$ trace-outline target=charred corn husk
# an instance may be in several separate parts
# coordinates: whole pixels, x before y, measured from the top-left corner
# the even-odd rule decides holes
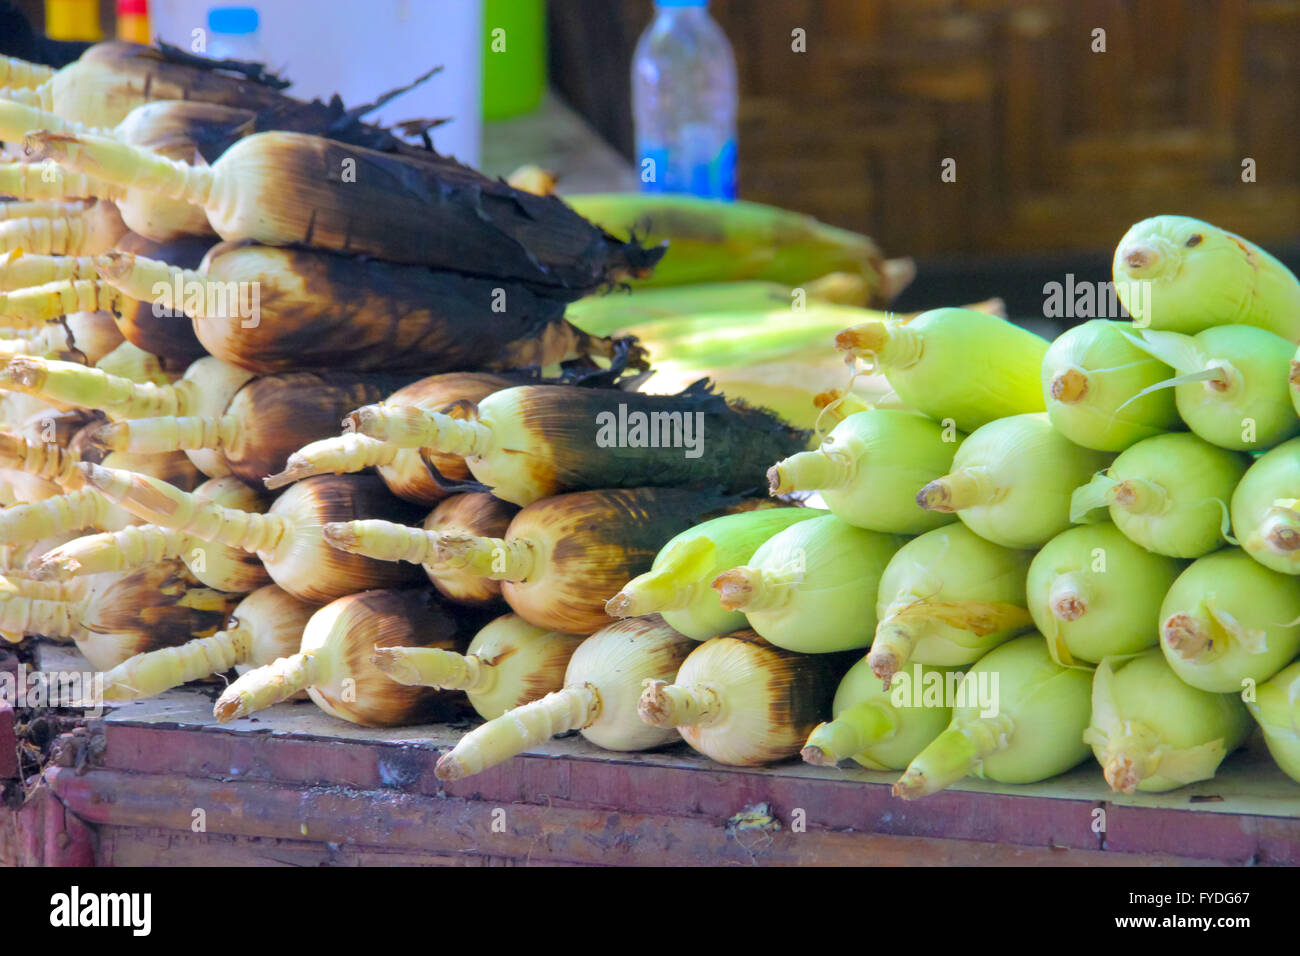
[[[737,766],[757,766],[785,760],[798,753],[810,731],[829,708],[841,668],[837,659],[826,655],[802,655],[773,646],[752,631],[740,631],[703,642],[686,657],[674,680],[647,679],[637,707],[641,719],[654,727],[675,727],[691,747],[720,763]]]
[[[805,762],[820,766],[831,766],[850,759],[872,770],[902,770],[948,725],[951,717],[951,700],[963,672],[949,668],[914,664],[902,672],[891,688],[885,689],[864,658],[853,666],[842,679],[835,693],[832,708],[833,718],[814,727],[800,753]]]
[[[1082,738],[1090,719],[1092,671],[1083,667],[1064,668],[1052,662],[1041,634],[1028,634],[995,648],[972,667],[957,685],[951,724],[913,760],[893,788],[894,794],[909,800],[936,793],[970,774],[1002,783],[1032,783],[1055,776],[1086,760],[1088,749]]]
[[[0,595],[0,633],[7,635],[37,634],[71,637],[96,670],[108,670],[137,653],[183,644],[194,638],[210,636],[222,626],[238,598],[198,586],[179,562],[161,562],[142,568],[76,601],[52,601]]]
[[[1068,666],[1079,660],[1094,664],[1106,657],[1136,654],[1159,643],[1160,603],[1183,568],[1183,563],[1138,546],[1109,522],[1069,529],[1052,539],[1032,560],[1027,580],[1028,606],[1038,630],[1044,634],[1054,660]]]
[[[0,223],[0,253],[19,249],[45,255],[94,256],[111,250],[128,232],[115,203],[101,199],[82,210],[51,217],[16,219]]]
[[[1196,560],[1173,582],[1160,608],[1160,642],[1166,658],[1178,677],[1194,688],[1217,693],[1239,693],[1272,677],[1300,653],[1300,597],[1293,578],[1264,567],[1238,548],[1227,548]]]
[[[144,524],[80,538],[47,552],[33,570],[36,578],[60,578],[124,570],[170,558],[180,558],[197,580],[216,590],[234,593],[247,593],[268,583],[269,577],[260,560],[245,549],[210,543],[173,529]],[[196,498],[226,507],[252,512],[265,511],[269,504],[266,498],[237,478],[228,476],[209,480],[193,490]]]
[[[223,723],[255,713],[304,691],[328,714],[363,726],[393,726],[449,720],[465,710],[461,696],[427,687],[402,685],[392,680],[369,661],[377,647],[432,647],[458,651],[465,646],[454,618],[434,599],[432,590],[373,590],[341,597],[315,612],[307,623],[297,652],[245,673],[222,694],[214,708],[214,716]]]
[[[1248,712],[1237,694],[1214,694],[1199,690],[1181,681],[1154,647],[1133,658],[1106,658],[1097,665],[1092,688],[1092,720],[1084,736],[1099,763],[1112,790],[1125,793],[1166,791],[1213,777],[1221,761],[1244,741],[1251,724]]]
[[[298,652],[307,622],[319,606],[301,601],[274,585],[267,585],[256,590],[240,601],[223,630],[207,638],[198,638],[178,646],[159,649],[134,655],[104,674],[104,700],[125,701],[154,696],[179,685],[235,669],[242,673],[251,668],[269,664]]]
[[[429,447],[464,455],[471,474],[501,498],[522,505],[569,490],[713,482],[740,493],[760,486],[769,463],[807,446],[808,435],[759,410],[729,404],[703,383],[678,396],[651,396],[612,389],[578,389],[549,385],[523,386],[497,391],[466,411],[464,420],[410,406],[375,406],[359,409],[348,419],[359,433],[409,447]]]
[[[462,456],[442,453],[433,449],[401,448],[354,432],[310,443],[289,456],[282,471],[265,479],[267,486],[273,489],[315,474],[355,472],[373,466],[394,494],[415,503],[433,505],[444,499],[449,492],[430,469],[448,481],[463,481],[471,476]],[[486,373],[458,372],[431,376],[405,386],[384,399],[386,406],[410,406],[443,411],[453,417],[463,417],[463,403],[475,403],[496,391],[516,383],[509,377]]]
[[[881,576],[876,603],[877,624],[867,663],[888,688],[897,672],[904,670],[909,661],[930,665],[966,666],[973,663],[990,650],[1033,625],[1026,599],[1026,576],[1033,553],[1002,547],[979,537],[961,524],[928,532],[903,545],[890,560]]]
[[[875,597],[882,572],[903,541],[901,537],[859,529],[830,514],[790,526],[762,543],[747,564],[723,572],[712,583],[723,609],[744,612],[751,628],[774,645],[798,652],[819,653],[856,649],[868,645],[876,628]]]
[[[620,241],[582,218],[556,197],[536,197],[435,154],[419,160],[295,132],[259,132],[233,143],[211,166],[194,166],[100,136],[37,132],[25,137],[28,157],[55,160],[63,165],[113,182],[188,201],[205,209],[212,228],[225,240],[254,240],[271,245],[297,244],[416,265],[422,265],[527,282],[574,298],[605,283],[651,270],[663,251]]]
[[[1169,215],[1149,218],[1134,225],[1121,240],[1114,255],[1113,269],[1116,292],[1138,326],[1195,335],[1213,326],[1243,324],[1269,330],[1294,344],[1300,341],[1300,282],[1280,261],[1249,241],[1197,219]]]
[[[384,561],[405,561],[421,564],[437,590],[445,597],[458,604],[482,605],[491,603],[501,598],[501,582],[449,561],[439,554],[438,545],[445,535],[467,535],[496,539],[503,538],[519,508],[485,493],[471,492],[453,496],[440,504],[429,515],[421,528],[413,528],[387,521],[363,520],[327,524],[324,528],[325,539],[334,548]]]
[[[875,531],[914,535],[955,521],[953,514],[923,510],[917,503],[916,490],[937,475],[949,472],[963,435],[910,412],[880,409],[852,414],[833,429],[816,450],[803,452],[778,462],[768,472],[770,492],[775,495],[798,491],[818,491],[832,513],[848,523]]]
[[[563,688],[527,705],[515,708],[466,734],[436,765],[435,774],[442,780],[457,780],[488,769],[565,731],[576,730],[598,747],[618,751],[640,751],[662,746],[679,739],[676,729],[647,726],[638,716],[637,708],[644,680],[672,680],[686,656],[697,644],[667,626],[660,617],[653,615],[611,623],[582,642],[569,660]]]
[[[976,430],[961,444],[953,459],[952,471],[920,488],[915,501],[924,509],[956,514],[974,533],[1004,547],[1023,549],[1039,547],[1070,525],[1072,514],[1071,498],[1076,488],[1086,485],[1094,473],[1110,464],[1110,455],[1076,446],[1053,428],[1045,414],[1022,414],[996,420]]]
[[[358,590],[408,585],[423,579],[420,570],[404,564],[385,562],[343,552],[327,545],[323,535],[324,524],[372,517],[403,523],[418,521],[419,509],[392,497],[377,478],[369,476],[320,476],[292,486],[263,514],[220,507],[145,476],[92,465],[81,466],[88,483],[143,520],[188,533],[200,539],[256,552],[275,584],[304,600],[322,603]]]
[[[581,331],[563,319],[563,300],[520,283],[388,263],[316,250],[225,243],[215,246],[196,268],[154,258],[111,253],[96,260],[100,276],[128,295],[193,319],[195,332],[210,353],[259,372],[285,371],[308,366],[436,372],[470,368],[505,369],[548,365],[577,357],[612,357],[614,344]]]
[[[659,613],[670,626],[694,640],[705,640],[743,629],[746,623],[743,613],[724,609],[711,585],[718,574],[749,561],[758,547],[771,536],[793,524],[827,514],[823,510],[808,508],[769,508],[713,518],[676,535],[657,554],[650,570],[628,582],[605,606],[606,613],[619,618]]]
[[[875,370],[883,372],[893,390],[908,405],[939,421],[951,420],[959,430],[969,432],[997,418],[1044,411],[1045,405],[1039,382],[1040,369],[1049,344],[1040,337],[1001,318],[971,309],[948,308],[931,310],[909,320],[897,319],[867,322],[842,331],[835,341],[839,349],[867,361]]]
[[[106,424],[97,430],[93,438],[105,448],[151,454],[175,450],[216,452],[221,460],[211,466],[216,475],[231,473],[250,483],[261,484],[263,479],[277,470],[295,450],[312,441],[336,433],[340,419],[360,403],[379,399],[405,382],[401,377],[372,373],[328,372],[281,373],[252,378],[238,388],[225,408],[215,414],[174,417],[131,418]],[[205,470],[211,464],[205,456],[194,463]]]
[[[584,637],[537,628],[513,613],[493,620],[477,633],[464,654],[436,647],[377,647],[370,661],[397,683],[464,691],[470,703],[483,719],[491,720],[510,710],[539,699],[563,686],[567,664]]]
[[[869,237],[827,225],[807,215],[751,202],[723,202],[683,195],[618,193],[567,196],[574,210],[617,235],[643,234],[650,245],[668,241],[673,251],[643,285],[663,286],[754,278],[796,286],[839,270],[862,277],[869,290],[871,304],[886,304],[901,288],[886,277],[883,256]]]
[[[589,633],[609,622],[604,605],[627,581],[649,569],[657,552],[669,539],[700,521],[737,504],[736,500],[713,493],[674,488],[637,488],[617,490],[578,492],[540,500],[518,512],[501,538],[444,532],[437,545],[440,560],[469,573],[502,581],[502,595],[515,612],[536,626],[571,633]]]
[[[1150,551],[1176,558],[1197,558],[1223,546],[1228,530],[1229,501],[1249,462],[1244,455],[1214,446],[1192,434],[1164,434],[1138,442],[1120,454],[1104,474],[1098,474],[1071,495],[1071,521],[1085,521],[1093,510],[1106,507],[1115,526],[1131,540]]]
[[[1254,462],[1237,484],[1231,500],[1231,525],[1243,549],[1263,565],[1275,571],[1293,575],[1300,574],[1300,509],[1296,506],[1300,495],[1300,439],[1294,439],[1269,451]]]

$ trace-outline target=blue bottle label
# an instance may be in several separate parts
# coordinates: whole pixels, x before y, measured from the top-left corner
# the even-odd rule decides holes
[[[638,172],[643,193],[687,193],[702,197],[729,201],[736,199],[736,177],[737,147],[734,139],[728,139],[711,158],[703,161],[697,159],[698,151],[675,150],[655,144],[641,143],[638,152]]]

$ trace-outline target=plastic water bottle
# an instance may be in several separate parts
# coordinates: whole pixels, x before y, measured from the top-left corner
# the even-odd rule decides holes
[[[638,168],[643,191],[685,193],[730,201],[736,197],[736,157],[737,73],[731,46],[720,26],[708,15],[707,0],[656,0],[656,15],[639,40],[633,57],[632,82]]]
[[[265,58],[258,31],[260,23],[258,11],[254,8],[245,6],[221,6],[209,8],[207,20],[209,34],[206,55],[214,59],[231,59],[243,61],[264,62]]]

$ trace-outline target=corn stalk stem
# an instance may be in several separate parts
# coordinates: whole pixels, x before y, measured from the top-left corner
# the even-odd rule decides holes
[[[927,484],[916,494],[916,502],[922,509],[944,513],[951,513],[992,502],[998,490],[987,470],[981,467],[973,467],[965,469],[960,469]]]
[[[5,56],[0,58],[0,87],[7,87],[6,97],[18,90],[32,89],[50,80],[55,74],[54,68],[30,62],[14,57]]]
[[[911,658],[918,637],[917,632],[920,621],[915,615],[904,620],[896,617],[887,618],[879,623],[867,657],[868,665],[874,674],[882,680],[885,690],[891,686],[893,678]]]
[[[442,780],[458,780],[496,765],[558,734],[588,726],[600,715],[600,696],[594,685],[584,684],[566,687],[520,707],[482,725],[463,737],[452,751],[440,758],[435,768],[435,775]]]
[[[490,446],[492,434],[488,426],[480,422],[454,418],[445,414],[412,406],[379,404],[361,407],[345,419],[345,427],[367,437],[387,442],[397,448],[431,448],[445,453],[467,456],[484,454]]]
[[[89,198],[105,200],[116,200],[122,198],[124,191],[119,187],[83,174],[70,172],[53,163],[12,163],[0,165],[0,194],[16,197],[25,200],[59,200]]]
[[[535,571],[535,551],[531,542],[524,538],[504,539],[464,534],[444,533],[439,536],[436,546],[437,562],[452,568],[466,571],[476,576],[505,581],[525,581]]]
[[[706,584],[700,580],[681,581],[675,568],[668,565],[641,575],[628,582],[620,592],[606,602],[606,613],[618,618],[637,617],[652,613],[685,608]]]
[[[15,357],[0,372],[0,388],[6,388],[77,406],[103,409],[114,414],[141,416],[182,414],[194,398],[192,385],[185,380],[173,385],[161,385],[150,382],[139,382],[95,368],[75,364],[31,357]]]
[[[1048,602],[1051,612],[1058,620],[1068,622],[1077,620],[1087,612],[1091,602],[1091,589],[1083,575],[1077,572],[1068,572],[1056,575],[1049,587]]]
[[[748,612],[776,609],[790,600],[794,588],[804,579],[802,570],[794,568],[785,568],[777,570],[742,566],[725,572],[713,581],[712,586],[719,595],[719,602],[724,609]]]
[[[392,444],[355,433],[348,434],[312,442],[288,457],[284,470],[263,480],[267,488],[276,489],[308,477],[323,474],[342,474],[359,472],[367,468],[392,464],[400,450]]]
[[[30,544],[65,532],[100,526],[109,522],[116,510],[106,497],[93,488],[84,488],[79,490],[28,504],[15,505],[0,512],[0,539],[11,545]]]
[[[40,285],[0,293],[0,316],[10,322],[19,322],[31,326],[36,325],[77,312],[111,311],[120,314],[132,303],[120,292],[100,279],[60,279]]]
[[[328,544],[340,550],[385,561],[403,561],[430,566],[437,562],[437,548],[441,534],[378,519],[365,519],[345,522],[327,523],[322,531]]]
[[[214,717],[222,724],[267,708],[292,697],[315,684],[319,678],[317,658],[309,653],[297,653],[246,673],[233,683],[219,698],[214,708]]]
[[[806,762],[820,766],[833,766],[862,752],[893,735],[898,727],[898,716],[880,701],[868,700],[859,703],[843,711],[833,720],[819,724],[810,735],[801,755]]]
[[[195,543],[193,539],[181,532],[154,525],[131,525],[119,531],[89,535],[64,544],[46,553],[33,571],[33,576],[39,580],[47,580],[129,570],[183,555]],[[101,494],[95,492],[97,497],[107,503]]]
[[[174,199],[205,207],[208,203],[215,178],[212,167],[191,165],[166,158],[147,149],[117,141],[105,136],[90,134],[69,134],[38,131],[26,135],[24,142],[26,156],[33,160],[51,159],[63,166],[85,172],[121,186],[138,188]]]
[[[1168,504],[1168,494],[1162,486],[1147,479],[1133,478],[1120,481],[1110,488],[1107,495],[1113,504],[1133,514],[1157,514],[1163,512]]]
[[[239,416],[224,415],[217,417],[203,417],[197,416],[136,418],[107,423],[94,431],[95,440],[107,448],[139,454],[158,454],[180,450],[219,449],[237,444],[242,436],[243,424]]]
[[[916,757],[893,787],[893,795],[908,799],[914,799],[938,792],[972,772],[984,758],[1007,747],[1015,727],[1011,717],[1004,713],[993,717],[957,719]]]
[[[19,635],[40,634],[49,637],[72,638],[79,633],[81,620],[84,609],[82,602],[47,601],[21,596],[0,597],[0,632]]]
[[[81,488],[84,483],[77,469],[77,458],[63,447],[51,444],[30,442],[11,432],[0,432],[0,467],[23,472],[28,475],[58,484],[66,489],[73,490]]]
[[[476,693],[483,693],[490,689],[495,678],[495,667],[475,655],[465,655],[439,648],[425,647],[377,647],[369,660],[397,683],[415,686],[425,686]]]
[[[196,639],[178,647],[165,648],[135,655],[104,674],[104,700],[124,701],[151,697],[177,686],[215,674],[221,674],[247,660],[252,640],[252,633],[246,627],[238,626],[206,638]]]
[[[706,727],[719,720],[723,709],[722,701],[716,689],[710,685],[697,683],[684,685],[674,684],[661,680],[648,679],[643,682],[643,691],[638,703],[638,714],[644,722],[652,726],[670,728],[690,725]]]
[[[818,449],[796,454],[772,466],[767,473],[770,494],[777,495],[802,490],[823,490],[843,487],[853,479],[856,464],[846,455]]]

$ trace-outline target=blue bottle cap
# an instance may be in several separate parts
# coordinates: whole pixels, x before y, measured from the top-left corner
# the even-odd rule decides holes
[[[259,15],[256,9],[249,7],[214,7],[209,10],[207,22],[209,30],[215,33],[230,35],[245,35],[257,32],[259,25]]]
[[[662,7],[680,8],[689,7],[708,7],[708,0],[655,0],[657,6]]]

